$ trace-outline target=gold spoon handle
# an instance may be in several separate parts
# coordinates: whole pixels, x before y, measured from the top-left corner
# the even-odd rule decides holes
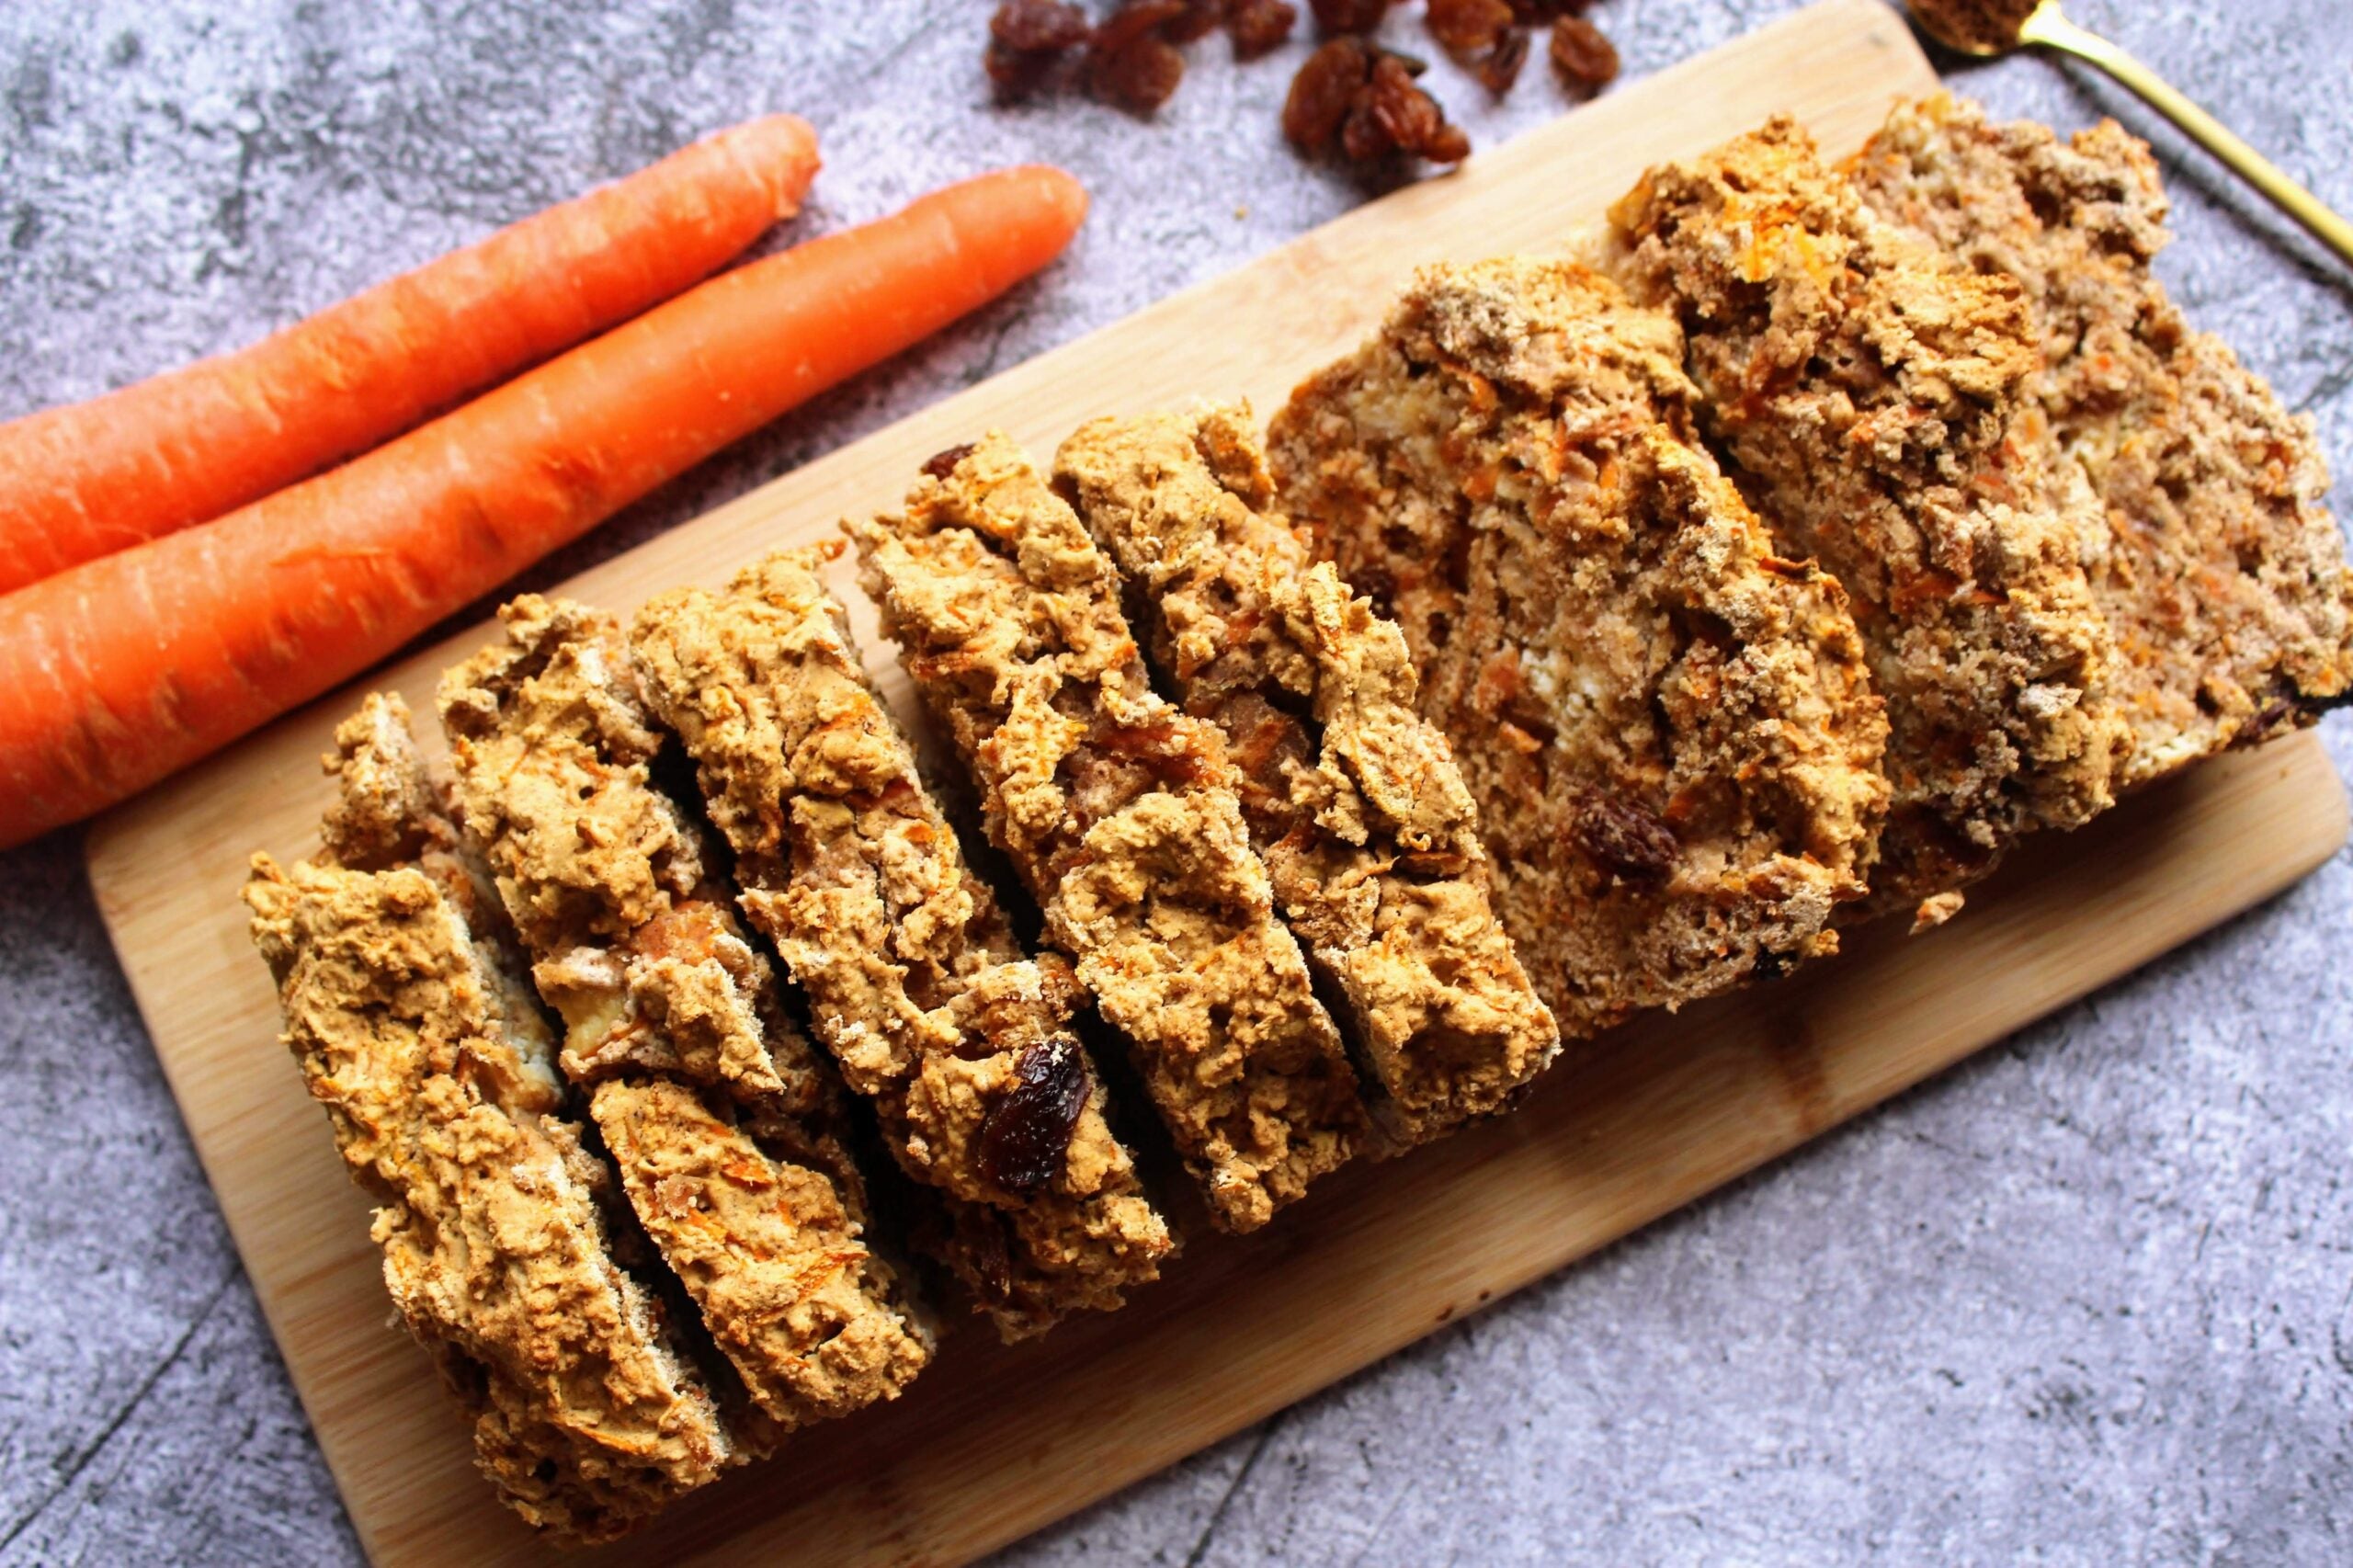
[[[2353,226],[2249,146],[2227,128],[2123,50],[2067,20],[2053,4],[2040,6],[2019,31],[2020,43],[2038,44],[2069,53],[2100,69],[2137,95],[2232,169],[2348,263],[2353,265]]]

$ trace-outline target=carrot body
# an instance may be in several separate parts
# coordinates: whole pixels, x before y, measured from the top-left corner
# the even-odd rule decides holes
[[[138,542],[220,517],[384,440],[472,392],[631,317],[703,278],[796,209],[818,166],[814,132],[800,119],[780,114],[745,123],[697,142],[632,176],[547,210],[324,311],[252,346],[77,403],[0,425],[0,593]]]
[[[446,615],[707,455],[993,298],[1058,255],[1085,216],[1085,192],[1057,169],[1000,170],[926,196],[883,221],[813,241],[720,277],[365,457],[217,521],[87,562],[0,598],[0,848],[109,805],[370,665]]]

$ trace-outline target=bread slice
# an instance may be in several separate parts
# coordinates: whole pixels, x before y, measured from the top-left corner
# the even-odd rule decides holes
[[[1588,1035],[1643,1007],[1680,1006],[1835,949],[1834,910],[1860,896],[1888,797],[1879,767],[1886,726],[1841,589],[1812,565],[1784,558],[1692,435],[1681,333],[1667,315],[1634,307],[1607,278],[1567,262],[1512,259],[1424,270],[1370,342],[1299,386],[1272,424],[1270,450],[1282,503],[1354,585],[1395,617],[1421,678],[1420,708],[1450,740],[1492,854],[1495,904],[1564,1033]]]
[[[1990,124],[1978,106],[1940,95],[1896,108],[1853,167],[1861,198],[1881,218],[1975,268],[2018,283],[2045,359],[2025,384],[2034,434],[2078,539],[2094,600],[2109,620],[2118,648],[2109,683],[2137,743],[2120,782],[2137,786],[2220,750],[2311,723],[2353,687],[2353,585],[2337,525],[2322,504],[2329,482],[2309,416],[2295,415],[2216,337],[2192,330],[2151,269],[2167,238],[2165,200],[2149,148],[2109,120],[2063,141],[2040,123]]]
[[[738,1454],[714,1401],[651,1290],[619,1264],[605,1207],[611,1178],[564,1118],[552,1040],[520,976],[520,960],[465,918],[469,883],[430,834],[431,795],[412,753],[399,699],[374,698],[338,734],[347,789],[325,835],[331,849],[353,853],[358,864],[279,864],[258,854],[245,892],[255,940],[278,984],[287,1033],[312,1095],[326,1109],[350,1175],[380,1202],[372,1229],[394,1305],[472,1420],[478,1463],[506,1503],[532,1525],[580,1544],[609,1540],[642,1524],[674,1497],[713,1480]]]
[[[987,835],[1007,856],[1043,910],[1049,937],[1071,957],[1104,1018],[1131,1043],[1151,1096],[1222,1227],[1253,1230],[1356,1152],[1368,1128],[1355,1076],[1295,939],[1276,916],[1267,870],[1252,848],[1239,802],[1242,782],[1215,730],[1155,696],[1120,605],[1120,576],[1070,510],[1007,438],[996,433],[932,459],[901,514],[850,525],[868,587],[919,692],[978,782]]]
[[[1377,615],[1272,512],[1272,483],[1247,406],[1090,422],[1062,445],[1054,480],[1128,580],[1154,665],[1186,711],[1217,725],[1239,767],[1243,812],[1270,874],[1276,902],[1320,972],[1378,1093],[1372,1108],[1393,1144],[1415,1143],[1508,1107],[1559,1051],[1559,1028],[1533,990],[1490,903],[1475,811],[1444,736],[1415,712],[1415,677],[1398,628]]]
[[[871,1099],[896,1163],[939,1196],[948,1219],[938,1252],[1007,1340],[1040,1332],[1072,1311],[1117,1309],[1131,1288],[1152,1280],[1174,1244],[1108,1120],[1103,1083],[1068,1024],[1078,987],[1058,954],[1028,960],[992,893],[968,869],[958,839],[921,778],[906,738],[866,678],[842,608],[816,574],[838,547],[778,553],[741,573],[723,593],[681,588],[657,597],[636,616],[631,633],[651,705],[695,761],[712,817],[735,851],[742,905],[811,998],[813,1028],[855,1091]]]
[[[1675,312],[1687,335],[1686,364],[1704,397],[1704,419],[1790,558],[1818,560],[1847,589],[1889,713],[1893,812],[1873,881],[1873,910],[1945,894],[1990,869],[2019,836],[2038,827],[2075,827],[2109,805],[2132,741],[2112,689],[2113,644],[2031,439],[2028,382],[2040,357],[2017,284],[1978,273],[1875,219],[1791,119],[1781,117],[1699,159],[1654,168],[1611,212],[1634,295]]]
[[[583,1086],[637,1219],[776,1433],[894,1397],[929,1359],[930,1343],[892,1268],[867,1245],[864,1187],[844,1143],[839,1087],[782,1011],[770,963],[745,940],[701,831],[649,776],[661,739],[645,710],[620,623],[582,605],[526,596],[501,608],[504,638],[445,676],[439,695],[469,845],[477,847],[530,957],[540,993],[564,1018],[563,1067]]]

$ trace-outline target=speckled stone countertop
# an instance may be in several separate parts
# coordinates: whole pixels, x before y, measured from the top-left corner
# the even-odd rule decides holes
[[[2353,860],[2343,856],[2282,898],[1729,1189],[1019,1546],[1010,1562],[2342,1562],[2353,1553]],[[801,233],[881,213],[921,189],[994,163],[1042,156],[1079,173],[1097,197],[1087,233],[1049,278],[673,486],[532,575],[547,583],[941,395],[1237,263],[1360,200],[1361,191],[1281,152],[1275,117],[1301,46],[1240,69],[1211,41],[1156,124],[1078,103],[993,113],[976,66],[983,0],[475,0],[475,4],[9,0],[0,33],[0,417],[219,351],[737,118],[789,107],[820,126],[828,165]],[[358,1552],[121,981],[68,832],[0,858],[0,1562],[338,1562]],[[2342,210],[2353,210],[2353,28],[2339,0],[2075,0],[2071,11],[2143,55]],[[2188,309],[2313,415],[2336,468],[2353,468],[2353,274],[2162,133],[2180,236],[2162,269]],[[1655,69],[1793,7],[1780,0],[1603,0],[1596,10],[1636,73]],[[2075,127],[2110,110],[2146,134],[2154,117],[2086,74],[2021,59],[1952,75],[2000,111]],[[1539,59],[1500,108],[1440,64],[1441,95],[1483,142],[1557,113],[1563,101]],[[2353,761],[2353,725],[2323,729],[2341,769]]]

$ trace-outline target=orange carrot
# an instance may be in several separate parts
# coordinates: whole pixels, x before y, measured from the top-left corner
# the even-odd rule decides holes
[[[387,439],[471,393],[627,319],[704,278],[797,208],[818,166],[814,133],[802,119],[779,114],[745,123],[695,143],[633,176],[536,215],[297,324],[256,345],[77,403],[0,425],[0,592],[165,533],[215,518]]]
[[[372,665],[444,616],[702,458],[991,299],[1051,260],[1074,233],[1087,203],[1075,180],[1051,167],[1002,169],[926,196],[891,218],[806,244],[718,278],[362,459],[211,523],[97,559],[0,598],[0,848],[87,814],[140,789]]]

